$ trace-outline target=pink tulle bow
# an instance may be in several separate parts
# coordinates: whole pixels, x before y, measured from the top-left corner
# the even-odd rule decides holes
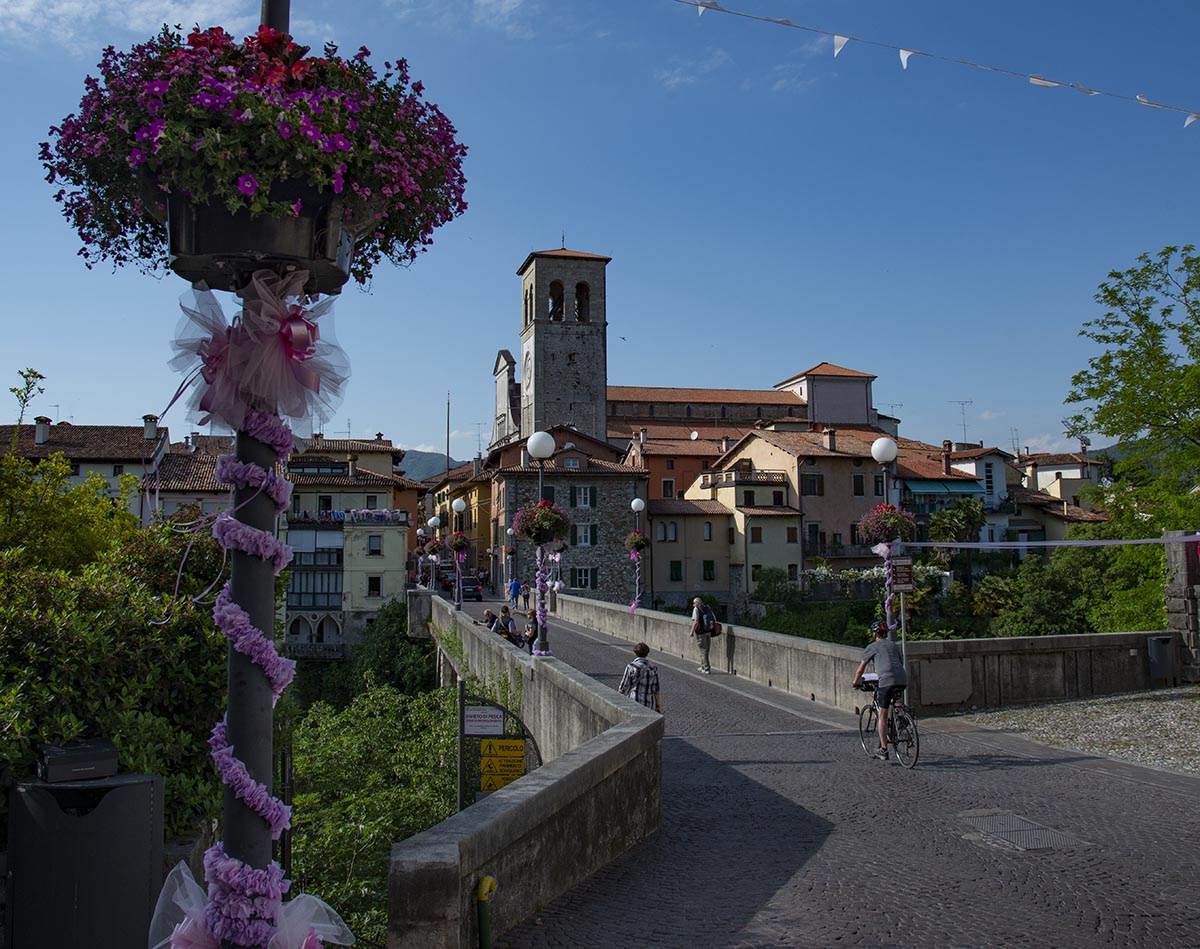
[[[638,552],[635,550],[630,550],[630,560],[635,563],[638,562],[639,558]]]

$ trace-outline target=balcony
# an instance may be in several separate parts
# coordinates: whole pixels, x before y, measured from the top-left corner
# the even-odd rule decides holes
[[[787,484],[787,473],[781,470],[755,469],[728,469],[730,470],[703,472],[701,476],[701,488],[709,488],[747,484]]]
[[[345,643],[316,643],[284,642],[284,654],[287,658],[298,659],[339,660],[345,658]]]
[[[287,526],[307,525],[340,526],[368,525],[373,526],[407,526],[409,514],[407,510],[373,509],[352,509],[331,511],[291,511],[284,516]]]

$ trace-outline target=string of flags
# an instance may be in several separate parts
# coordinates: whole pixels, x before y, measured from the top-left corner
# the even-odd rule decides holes
[[[833,46],[833,55],[836,59],[847,45],[851,42],[894,50],[898,53],[902,68],[907,71],[911,57],[917,56],[1025,79],[1032,85],[1044,88],[1070,88],[1089,96],[1103,96],[1135,103],[1151,108],[1176,112],[1185,116],[1184,123],[1185,128],[1200,119],[1199,111],[1152,101],[1140,93],[1133,96],[1090,88],[1079,82],[1068,82],[1049,79],[1043,74],[1033,74],[918,50],[905,48],[891,44],[796,23],[787,18],[774,18],[725,7],[714,0],[673,0],[676,2],[695,7],[700,17],[708,10],[831,37]]]

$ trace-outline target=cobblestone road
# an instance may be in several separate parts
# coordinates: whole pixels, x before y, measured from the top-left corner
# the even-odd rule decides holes
[[[1055,749],[979,728],[964,719],[923,721],[920,764],[912,771],[864,756],[852,716],[726,675],[699,676],[694,661],[651,653],[660,670],[666,725],[663,753],[664,820],[661,831],[497,941],[498,947],[813,947],[1200,947],[1200,806],[1200,779]],[[630,651],[629,644],[552,620],[552,646],[558,658],[615,688]],[[981,831],[981,820],[1009,815],[1031,822],[1044,848],[1023,850]]]

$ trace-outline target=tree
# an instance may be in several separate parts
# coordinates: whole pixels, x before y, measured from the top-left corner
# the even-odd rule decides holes
[[[931,514],[929,519],[928,535],[931,542],[977,542],[986,519],[982,502],[979,498],[965,497],[957,500],[952,504]],[[968,549],[962,561],[962,575],[959,579],[969,588],[971,583],[971,553]],[[947,563],[952,559],[947,553],[940,554]]]
[[[19,408],[17,423],[14,429],[9,450],[10,454],[14,452],[19,441],[21,427],[29,405],[37,395],[44,394],[45,388],[39,384],[46,378],[32,367],[18,373],[22,380],[22,385],[18,387],[10,387],[9,391],[14,395],[18,402]]]
[[[1107,310],[1103,316],[1086,323],[1080,333],[1105,349],[1088,361],[1088,368],[1073,375],[1066,403],[1079,405],[1081,410],[1063,421],[1069,436],[1097,433],[1118,439],[1134,461],[1148,461],[1156,468],[1192,483],[1200,469],[1200,261],[1192,245],[1165,247],[1155,255],[1140,254],[1136,268],[1111,272],[1094,299]]]

